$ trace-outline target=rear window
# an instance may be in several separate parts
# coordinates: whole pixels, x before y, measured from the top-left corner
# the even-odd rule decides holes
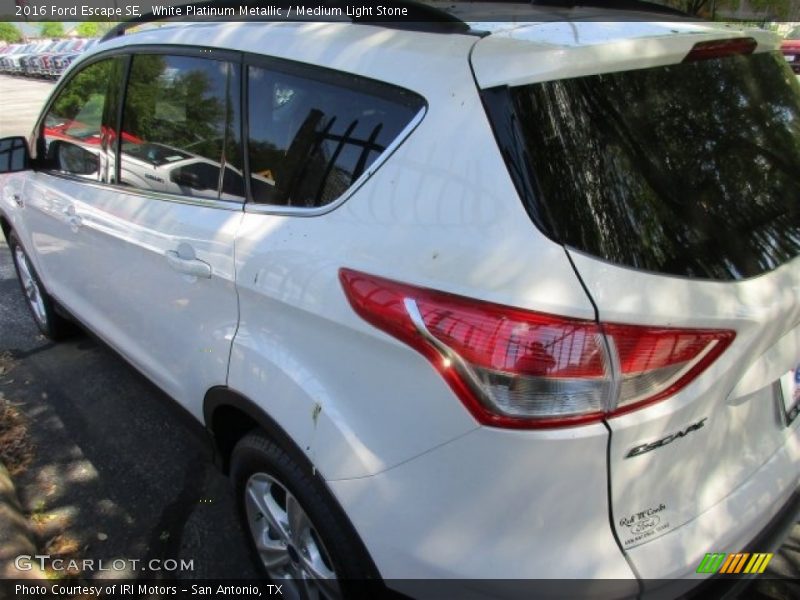
[[[534,221],[545,234],[558,242],[613,263],[656,272],[696,278],[734,280],[755,276],[773,269],[800,254],[800,85],[780,53],[763,53],[485,91],[484,98],[511,173]]]

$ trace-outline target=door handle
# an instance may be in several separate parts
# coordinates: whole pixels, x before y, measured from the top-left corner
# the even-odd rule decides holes
[[[15,194],[12,194],[12,198],[16,205],[21,208],[25,205],[22,199],[21,194],[17,193],[13,193]]]
[[[72,215],[66,218],[71,230],[76,233],[80,228],[83,224],[82,218],[76,215]]]
[[[182,258],[177,251],[169,250],[165,253],[169,266],[174,270],[181,273],[194,276],[200,278],[211,278],[212,272],[211,265],[203,261],[196,258]]]
[[[66,221],[73,233],[77,233],[79,229],[83,224],[83,220],[76,212],[74,205],[71,204],[62,210],[66,218]]]

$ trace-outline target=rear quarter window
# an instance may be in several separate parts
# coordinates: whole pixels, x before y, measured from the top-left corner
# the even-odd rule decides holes
[[[390,146],[424,106],[423,98],[403,89],[354,76],[322,69],[280,64],[267,66],[252,65],[247,68],[249,136],[248,143],[251,194],[254,202],[269,205],[314,208],[325,206],[340,197]]]

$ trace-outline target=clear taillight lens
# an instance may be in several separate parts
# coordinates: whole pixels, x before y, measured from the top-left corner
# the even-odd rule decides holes
[[[427,357],[478,421],[487,425],[518,428],[560,427],[596,421],[664,399],[684,387],[717,358],[735,337],[733,331],[675,329],[613,324],[605,324],[522,310],[413,286],[347,269],[340,269],[340,279],[350,304],[363,319],[407,344]]]

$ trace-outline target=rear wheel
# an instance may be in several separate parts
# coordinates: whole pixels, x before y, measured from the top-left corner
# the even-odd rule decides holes
[[[12,254],[16,271],[28,306],[37,325],[43,334],[54,341],[66,337],[74,331],[74,325],[58,313],[55,307],[55,303],[45,290],[33,266],[15,233],[11,232],[8,238],[9,247]]]
[[[240,510],[250,536],[251,545],[258,562],[270,579],[283,586],[283,595],[291,598],[334,599],[349,597],[368,580],[377,580],[369,559],[325,487],[317,476],[261,432],[255,432],[245,436],[234,448],[231,460],[231,475],[236,489]]]

